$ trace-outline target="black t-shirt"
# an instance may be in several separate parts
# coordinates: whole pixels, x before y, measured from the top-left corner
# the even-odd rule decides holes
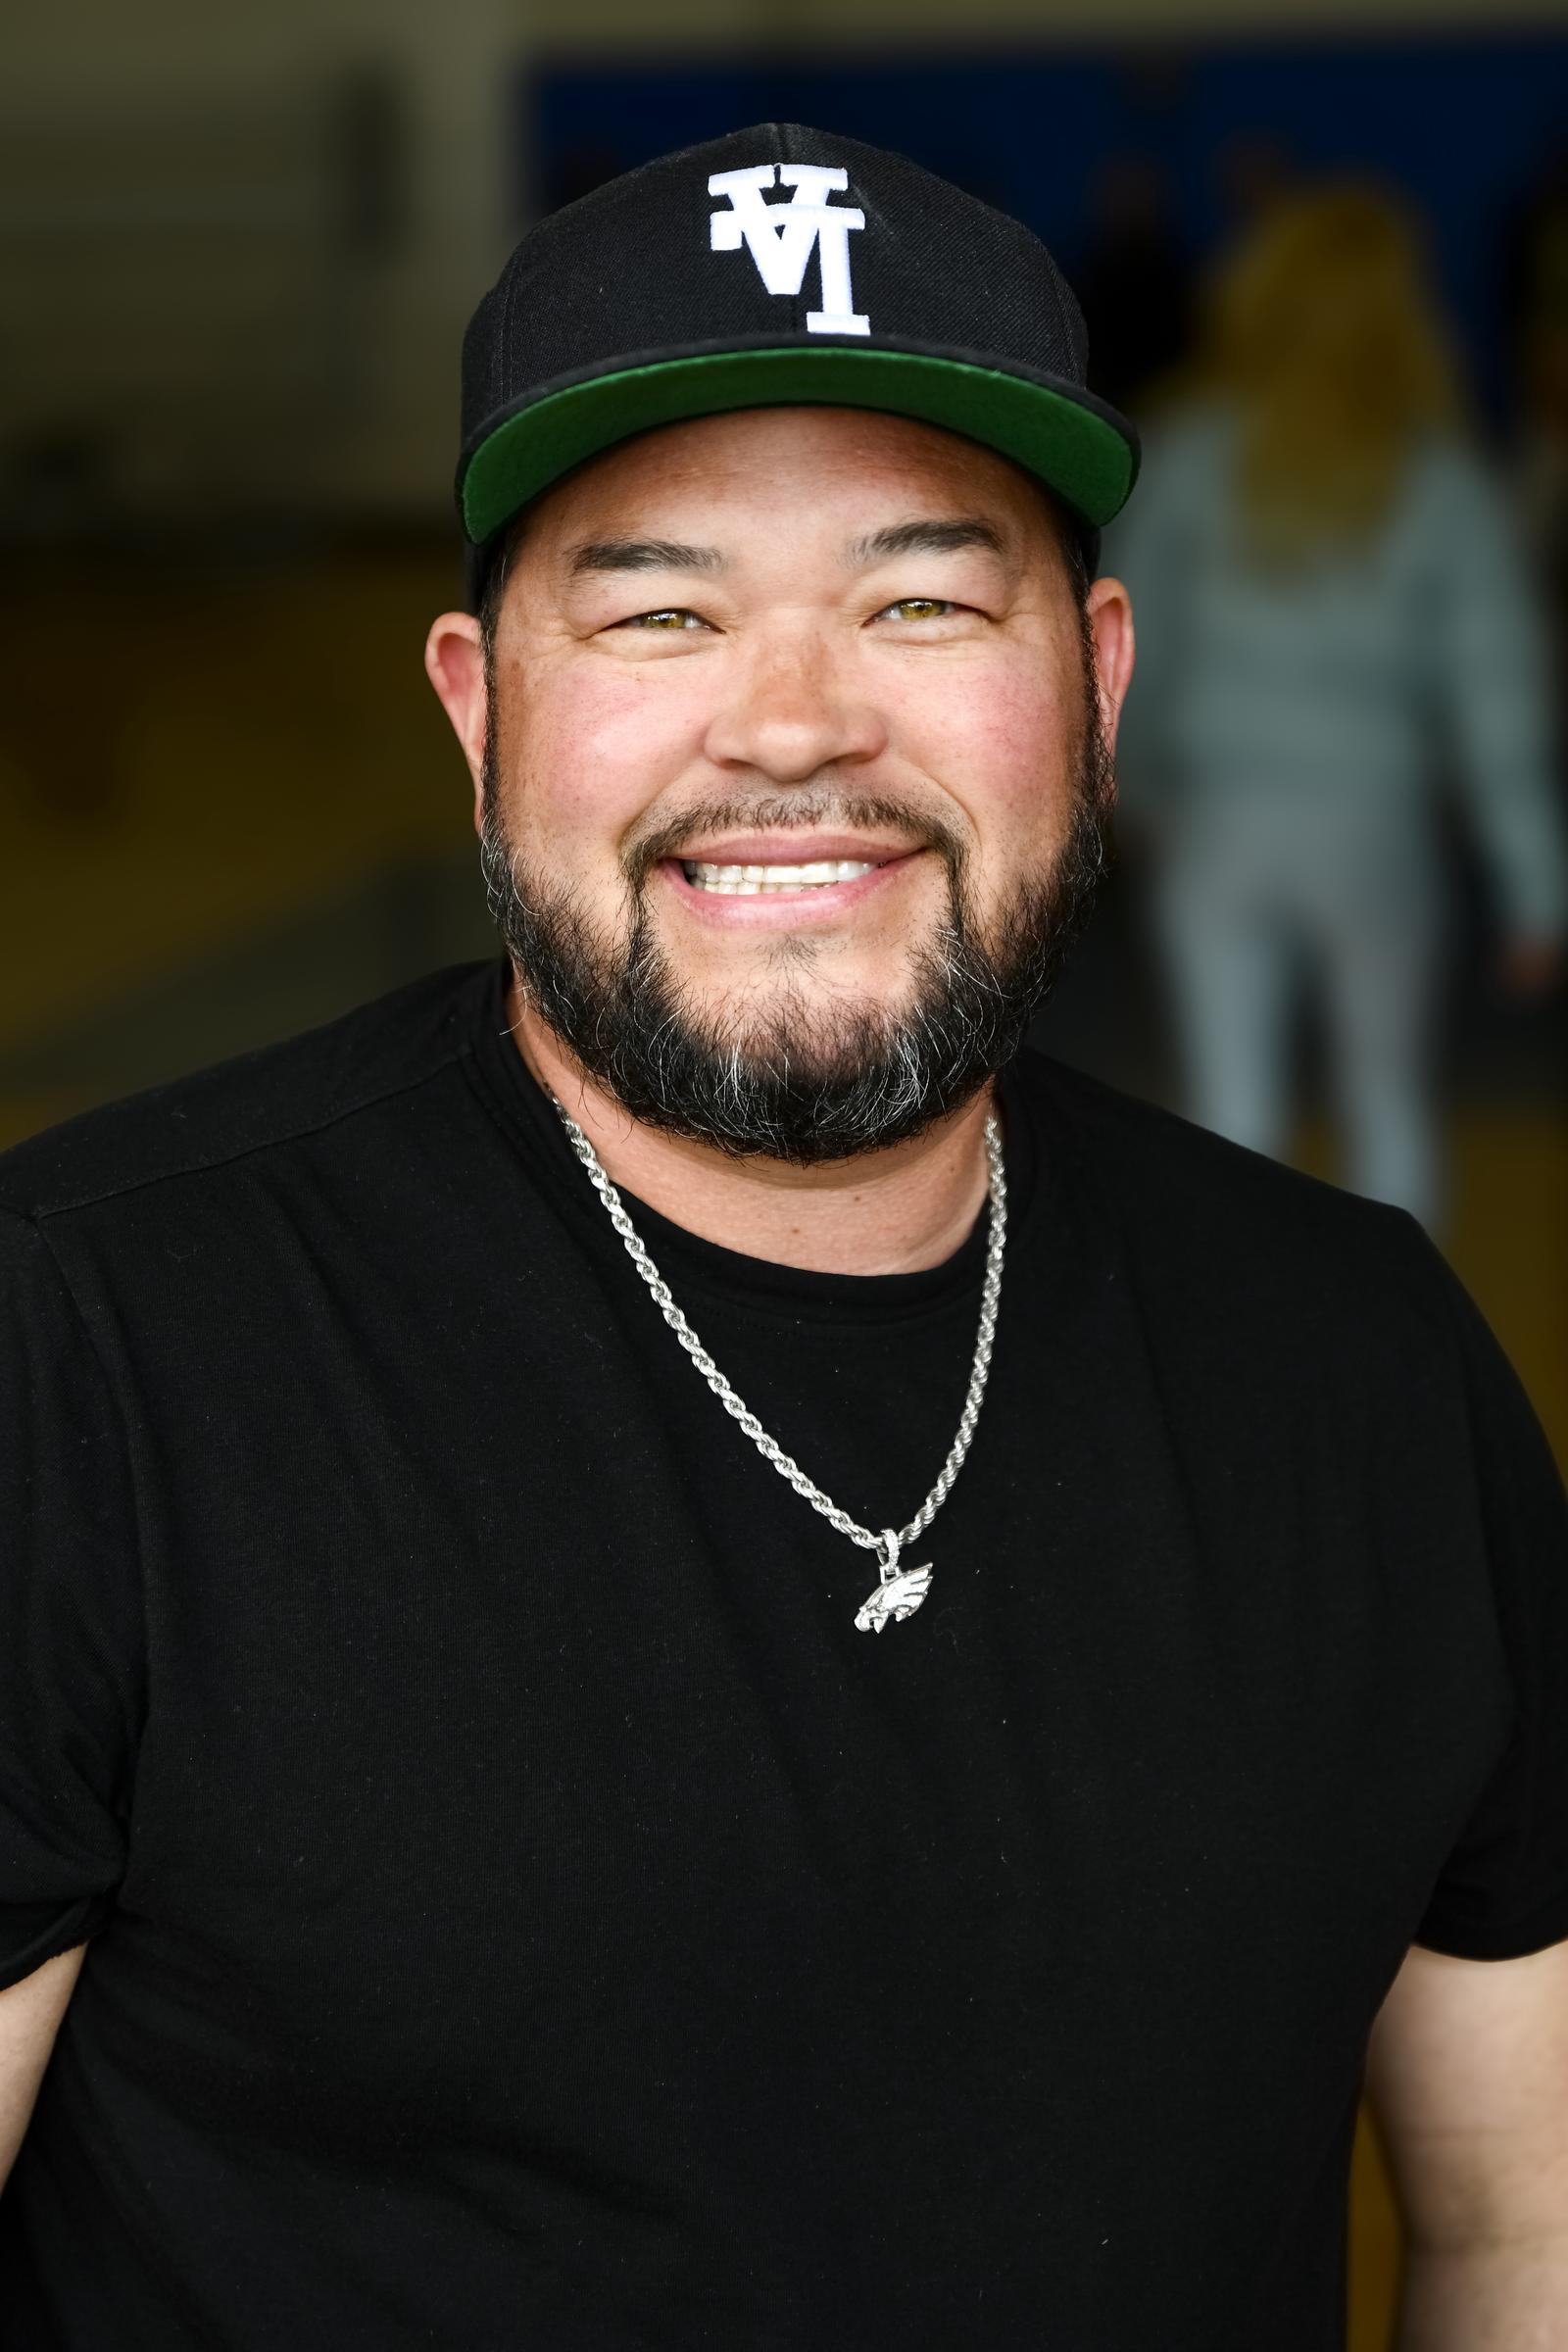
[[[250,2352],[629,2352],[630,2347],[912,2352],[1025,2345],[1054,2352],[1327,2352],[1343,2344],[1347,2169],[1369,2027],[1411,1939],[1480,1959],[1568,1937],[1568,1565],[1562,1493],[1538,1424],[1478,1313],[1411,1219],[1295,1175],[1037,1055],[1002,1085],[1012,1212],[992,1378],[968,1462],[910,1562],[935,1565],[924,1607],[878,1635],[853,1624],[877,1571],[760,1458],[678,1348],[505,1031],[500,963],[438,974],[325,1029],[59,1128],[0,1159],[5,1568],[0,1585],[0,1983],[93,1938],[0,2219],[6,2346]],[[986,1225],[932,1272],[859,1279],[786,1270],[707,1245],[633,1202],[644,1237],[699,1334],[770,1431],[853,1514],[877,1528],[911,1515],[954,1437],[973,1348]]]

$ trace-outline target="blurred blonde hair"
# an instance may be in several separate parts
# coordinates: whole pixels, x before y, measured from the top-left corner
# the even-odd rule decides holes
[[[1236,493],[1251,554],[1274,564],[1299,563],[1318,552],[1367,542],[1392,509],[1411,446],[1425,431],[1460,429],[1465,414],[1457,364],[1424,275],[1419,236],[1402,203],[1374,184],[1344,180],[1277,203],[1225,261],[1210,287],[1200,378],[1233,401],[1241,419]]]

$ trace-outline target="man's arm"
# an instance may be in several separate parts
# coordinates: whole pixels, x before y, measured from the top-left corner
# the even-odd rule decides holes
[[[5,2180],[21,2145],[59,2027],[78,1976],[86,1948],[83,1944],[49,1961],[25,1978],[0,1992],[0,2185]]]
[[[1549,2352],[1568,2343],[1568,1941],[1533,1954],[1503,1961],[1472,1961],[1412,1947],[1380,2012],[1370,2043],[1367,2083],[1401,2207],[1409,2245],[1396,2352]]]

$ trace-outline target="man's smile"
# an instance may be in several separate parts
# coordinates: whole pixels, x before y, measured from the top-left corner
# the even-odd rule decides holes
[[[764,864],[730,864],[682,861],[683,877],[696,889],[740,895],[752,895],[808,889],[814,890],[852,880],[876,869],[873,861],[837,860],[825,859],[810,863],[770,865]]]
[[[821,837],[808,843],[764,834],[704,846],[704,856],[683,855],[662,861],[661,868],[686,906],[706,918],[746,923],[810,921],[852,910],[877,892],[923,854],[921,848],[883,848],[848,837]]]

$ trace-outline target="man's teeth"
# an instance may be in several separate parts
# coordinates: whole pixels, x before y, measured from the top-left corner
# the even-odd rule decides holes
[[[682,867],[687,881],[699,889],[734,895],[751,895],[821,887],[852,880],[874,869],[874,861],[841,859],[792,865],[772,864],[716,864],[686,861]]]

